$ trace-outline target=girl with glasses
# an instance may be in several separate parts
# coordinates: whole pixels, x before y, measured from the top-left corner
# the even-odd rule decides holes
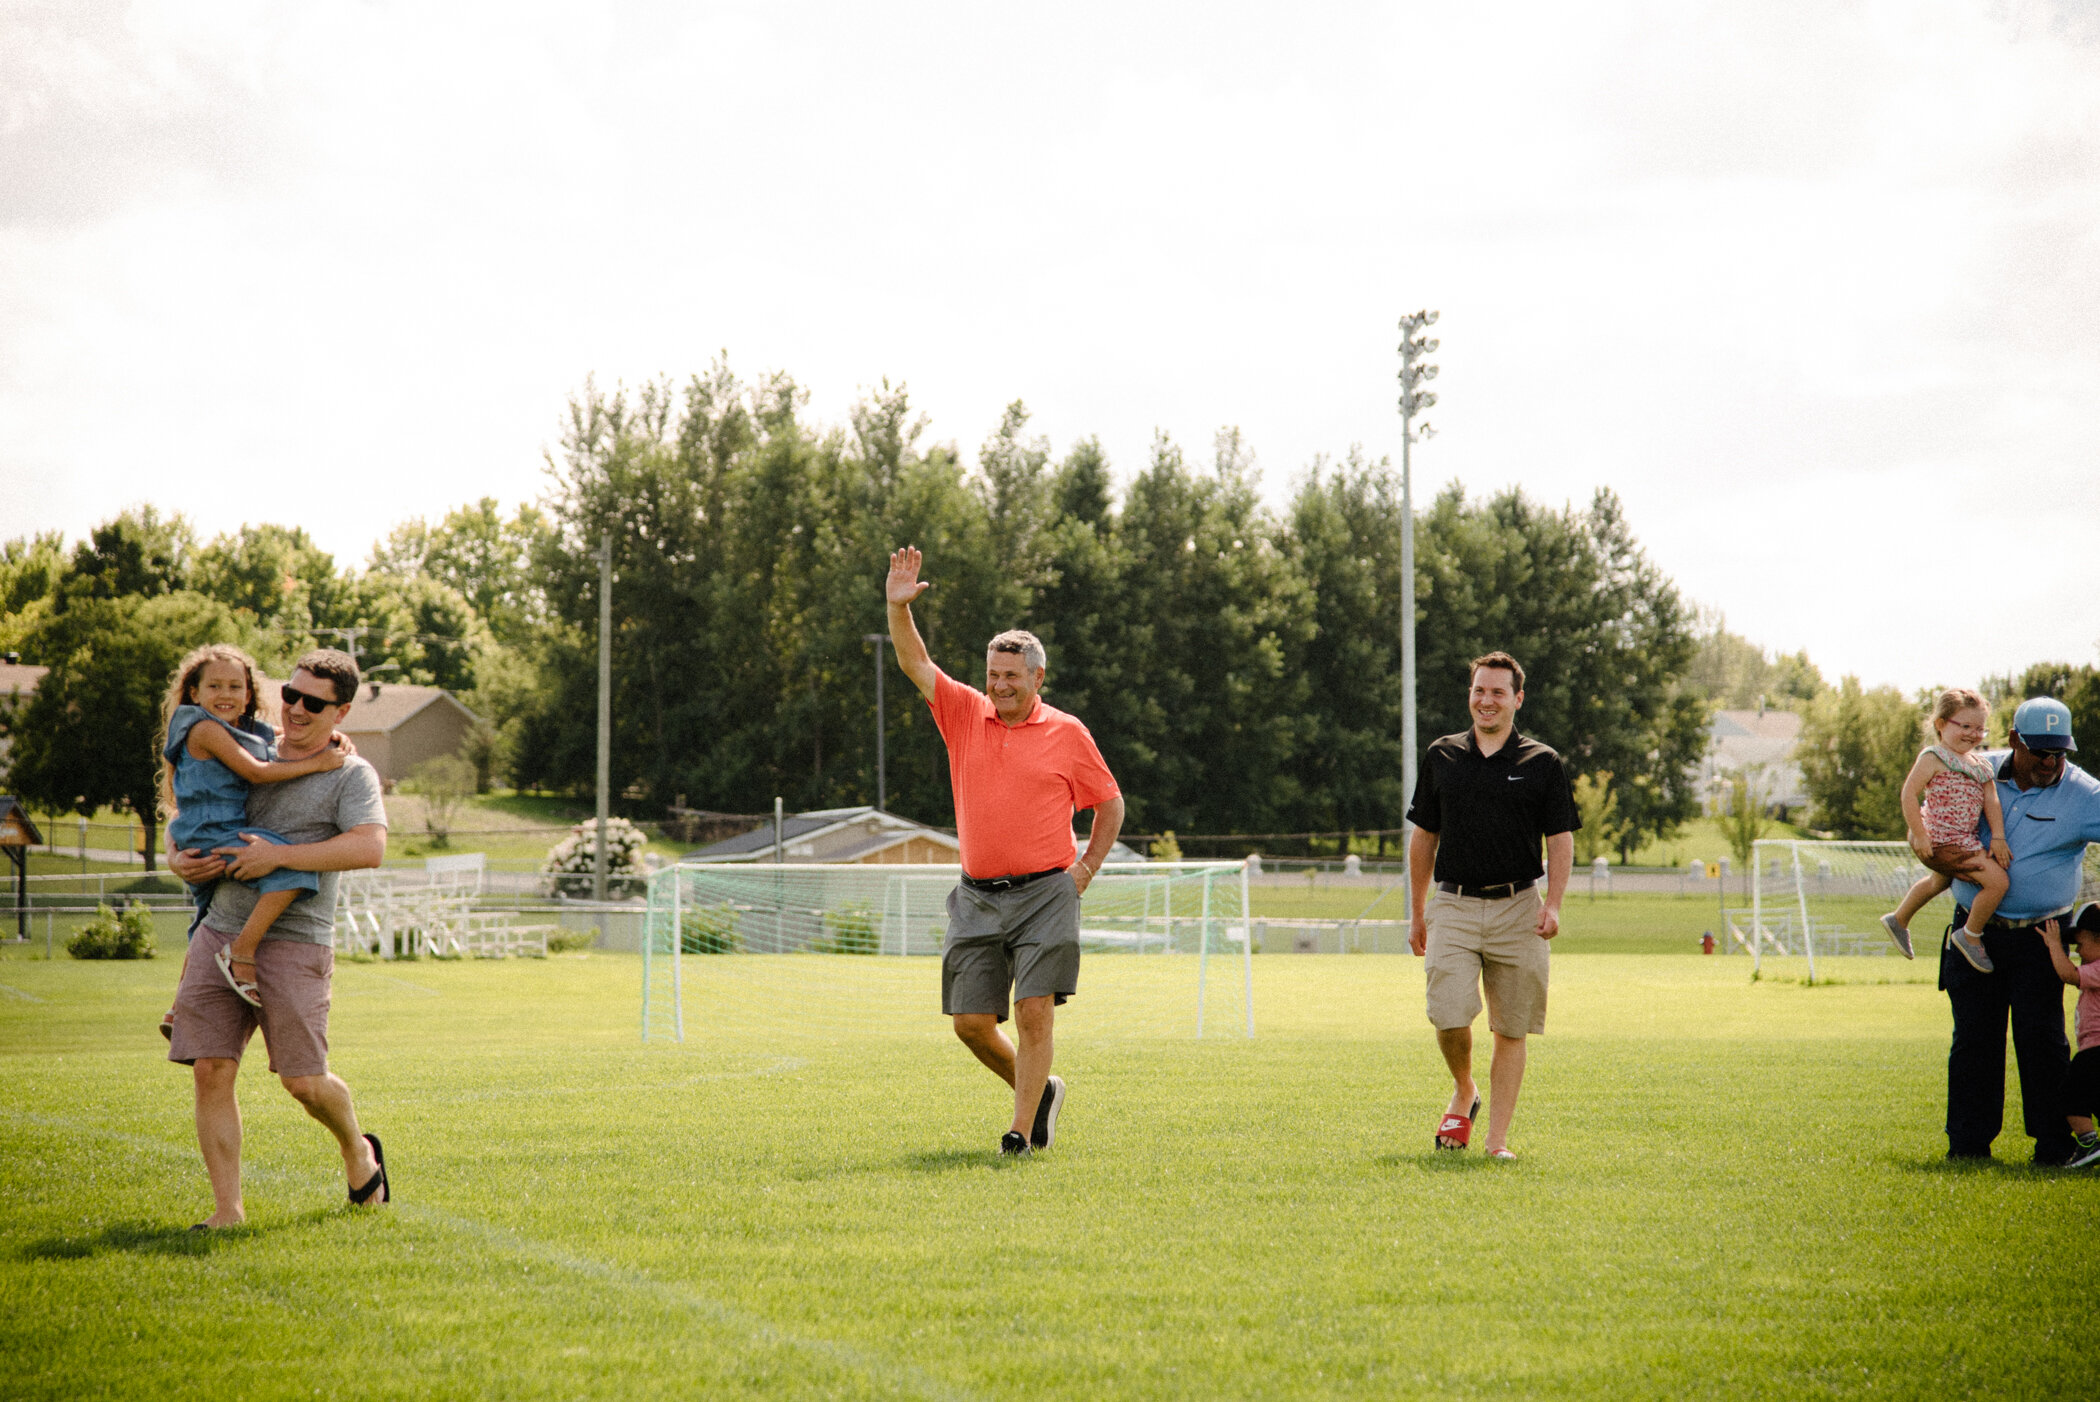
[[[1920,752],[1901,789],[1901,803],[1910,845],[1929,873],[1914,884],[1895,911],[1882,916],[1882,923],[1905,958],[1914,957],[1908,923],[1924,905],[1949,888],[1955,878],[1970,880],[1980,888],[1963,929],[1954,934],[1954,947],[1977,970],[1988,973],[1994,968],[1980,938],[2008,889],[2011,859],[1993,767],[1976,751],[1986,735],[1989,707],[1977,691],[1952,687],[1936,700],[1931,723],[1939,741]],[[1987,819],[1992,836],[1988,852],[1978,838],[1978,816]]]

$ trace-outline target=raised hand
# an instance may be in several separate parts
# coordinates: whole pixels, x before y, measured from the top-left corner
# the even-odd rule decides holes
[[[886,599],[889,604],[909,604],[931,586],[930,582],[920,581],[918,577],[923,557],[917,547],[905,546],[893,552],[890,558],[890,567],[886,581]]]

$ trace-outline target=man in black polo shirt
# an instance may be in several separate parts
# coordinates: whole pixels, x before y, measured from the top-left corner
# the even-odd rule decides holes
[[[1523,700],[1524,671],[1510,654],[1495,651],[1473,662],[1469,698],[1472,729],[1435,740],[1427,749],[1408,816],[1415,829],[1409,840],[1412,950],[1426,959],[1428,1013],[1455,1086],[1434,1142],[1439,1149],[1465,1148],[1481,1101],[1472,1073],[1472,1025],[1481,1010],[1482,985],[1495,1046],[1490,1075],[1492,1097],[1486,1151],[1496,1159],[1514,1158],[1506,1143],[1524,1072],[1527,1034],[1543,1032],[1550,962],[1547,943],[1559,932],[1559,914],[1573,859],[1573,832],[1581,825],[1569,782],[1555,750],[1518,734],[1514,720]],[[1432,908],[1426,903],[1433,874],[1439,895]],[[1548,884],[1542,901],[1536,890],[1541,874]]]

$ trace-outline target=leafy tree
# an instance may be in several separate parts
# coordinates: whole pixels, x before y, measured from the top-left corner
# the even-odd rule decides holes
[[[487,497],[450,511],[435,527],[416,517],[396,527],[385,542],[374,548],[369,568],[372,572],[399,578],[426,576],[463,596],[497,640],[513,648],[528,643],[545,618],[545,598],[534,571],[533,557],[547,542],[551,526],[538,506],[523,505],[506,521],[495,498]]]
[[[1693,654],[1692,617],[1676,589],[1639,551],[1615,494],[1600,489],[1587,511],[1544,509],[1513,488],[1475,506],[1456,485],[1442,493],[1418,526],[1420,706],[1423,741],[1470,725],[1465,707],[1470,658],[1498,648],[1512,653],[1527,670],[1526,699],[1518,726],[1558,748],[1576,774],[1611,771],[1623,825],[1618,838],[1622,859],[1649,836],[1665,836],[1698,811],[1694,765],[1705,749],[1707,709],[1703,699],[1675,684]]]
[[[60,583],[58,596],[60,608],[77,599],[110,599],[133,596],[154,597],[186,588],[194,544],[194,530],[180,512],[163,519],[155,508],[149,505],[126,511],[94,528],[76,547],[66,576]]]
[[[1720,614],[1701,614],[1698,621],[1702,626],[1695,651],[1684,675],[1684,686],[1720,709],[1751,709],[1762,703],[1775,708],[1796,709],[1827,689],[1827,684],[1805,652],[1771,656],[1762,648],[1727,630]]]
[[[392,672],[399,680],[464,692],[476,686],[476,661],[492,641],[470,603],[455,588],[427,575],[396,576],[369,571],[352,579],[330,617],[334,627],[366,629],[356,635],[361,667],[367,673]]]
[[[1755,844],[1770,827],[1766,813],[1767,795],[1764,765],[1750,765],[1729,772],[1729,810],[1722,818],[1721,827],[1739,869],[1745,873],[1746,881],[1755,853]]]
[[[17,614],[34,603],[50,598],[57,590],[67,570],[63,532],[52,531],[16,538],[0,544],[0,616]]]
[[[25,642],[35,659],[51,669],[21,717],[11,755],[11,779],[21,797],[44,807],[89,816],[105,805],[130,810],[145,828],[147,870],[152,870],[157,850],[160,708],[165,687],[182,655],[198,644],[220,640],[253,646],[253,636],[224,604],[184,591],[147,597],[82,598],[45,620]]]
[[[1856,677],[1846,676],[1836,690],[1822,694],[1808,705],[1795,751],[1817,825],[1843,839],[1896,838],[1905,832],[1900,803],[1900,788],[1921,744],[1922,708],[1892,687],[1864,689]]]
[[[1116,621],[1122,689],[1108,715],[1087,717],[1126,792],[1133,826],[1212,832],[1263,829],[1305,804],[1294,762],[1315,729],[1306,716],[1310,682],[1290,661],[1313,635],[1312,607],[1304,577],[1275,542],[1276,526],[1261,506],[1253,463],[1236,429],[1218,434],[1211,470],[1200,475],[1189,468],[1180,448],[1163,435],[1155,440],[1151,464],[1131,484],[1117,527],[1127,568]]]
[[[448,846],[452,821],[459,809],[476,791],[476,770],[472,763],[459,755],[442,755],[418,765],[401,785],[402,791],[421,798],[426,832],[436,847]]]
[[[1314,731],[1295,761],[1305,805],[1285,819],[1286,826],[1325,830],[1398,828],[1402,824],[1410,796],[1405,792],[1400,641],[1402,627],[1401,506],[1397,475],[1385,459],[1372,464],[1354,451],[1339,465],[1316,464],[1293,500],[1283,543],[1306,582],[1315,630],[1298,657],[1310,689],[1308,708]]]
[[[1617,841],[1622,824],[1619,817],[1616,796],[1611,787],[1612,775],[1608,770],[1579,776],[1573,782],[1573,798],[1583,826],[1575,833],[1575,858],[1578,863],[1587,865],[1612,848]]]

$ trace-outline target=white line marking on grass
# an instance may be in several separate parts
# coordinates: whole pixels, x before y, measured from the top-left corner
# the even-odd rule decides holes
[[[28,1002],[41,1004],[47,1001],[37,996],[9,985],[0,984],[0,991],[17,999]]]
[[[689,1287],[657,1280],[641,1272],[583,1256],[509,1230],[418,1204],[394,1203],[386,1210],[470,1236],[495,1248],[541,1261],[579,1276],[649,1296],[744,1334],[752,1343],[799,1352],[866,1377],[871,1383],[908,1395],[959,1402],[977,1402],[983,1395],[951,1385],[915,1366],[882,1358],[847,1344],[792,1333],[759,1316],[710,1297]],[[196,1161],[196,1147],[118,1130],[70,1116],[51,1116],[0,1107],[0,1118],[44,1128],[71,1130],[192,1162]],[[336,1190],[342,1182],[335,1174],[323,1176],[307,1170],[274,1168],[243,1160],[243,1180]]]
[[[681,1308],[746,1335],[753,1343],[798,1351],[867,1378],[871,1383],[916,1396],[940,1399],[975,1399],[980,1395],[959,1389],[912,1365],[881,1358],[847,1344],[792,1333],[760,1317],[681,1285],[660,1281],[641,1272],[580,1255],[499,1227],[409,1203],[391,1209],[476,1238],[493,1247],[548,1264],[586,1278],[653,1297],[659,1303]]]

